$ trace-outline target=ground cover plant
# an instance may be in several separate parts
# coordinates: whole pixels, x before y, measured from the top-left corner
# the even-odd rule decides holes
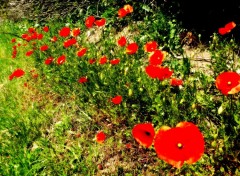
[[[4,21],[0,30],[1,48],[0,62],[2,66],[1,72],[0,97],[1,102],[0,111],[0,145],[1,175],[240,175],[240,140],[240,104],[239,100],[240,82],[239,48],[234,38],[230,42],[225,39],[238,24],[231,21],[224,26],[220,26],[213,35],[208,49],[211,54],[209,72],[204,72],[198,68],[193,68],[192,59],[184,52],[180,34],[182,30],[174,19],[170,19],[162,14],[160,10],[154,11],[146,5],[141,8],[147,15],[140,21],[131,20],[135,12],[134,5],[123,4],[100,14],[87,14],[79,20],[70,21],[72,19],[44,22],[35,22],[24,20],[17,23],[10,21]]]

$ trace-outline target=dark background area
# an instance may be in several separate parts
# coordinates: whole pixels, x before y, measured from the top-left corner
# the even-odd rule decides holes
[[[180,0],[173,2],[169,0],[165,0],[165,3],[158,4],[163,7],[165,13],[169,15],[175,15],[178,21],[181,22],[183,27],[189,29],[187,30],[192,30],[202,34],[203,39],[208,39],[214,32],[218,32],[218,28],[223,27],[227,23],[233,21],[237,24],[237,27],[232,31],[230,35],[234,35],[236,37],[240,39],[240,32],[236,29],[239,28],[240,18],[240,0],[230,0],[226,1],[212,0]]]
[[[155,10],[161,10],[168,16],[172,18],[176,18],[179,24],[180,24],[189,31],[202,34],[202,40],[209,40],[211,35],[215,32],[218,32],[218,28],[223,27],[227,23],[233,21],[238,25],[231,33],[226,35],[226,38],[230,38],[233,34],[236,39],[240,39],[240,32],[238,32],[240,21],[240,0],[230,0],[226,1],[212,0],[165,0],[161,1],[157,0],[116,0],[65,0],[67,1],[53,0],[0,0],[1,11],[0,16],[3,15],[7,16],[13,19],[17,19],[24,17],[34,20],[34,19],[41,20],[47,20],[50,18],[62,18],[71,16],[73,19],[79,19],[83,14],[90,13],[96,14],[97,10],[101,15],[106,10],[116,8],[115,11],[126,4],[131,4],[134,8],[133,20],[140,20],[147,14],[143,14],[142,5],[146,5]]]

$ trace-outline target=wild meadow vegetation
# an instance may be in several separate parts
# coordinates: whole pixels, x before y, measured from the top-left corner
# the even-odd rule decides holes
[[[239,25],[233,21],[218,27],[204,47],[211,54],[204,69],[197,67],[193,65],[194,58],[186,54],[185,44],[193,45],[195,38],[191,35],[181,36],[184,30],[175,19],[164,15],[159,8],[154,9],[145,4],[138,5],[128,3],[121,6],[112,6],[105,10],[82,10],[79,19],[68,17],[40,21],[24,19],[16,21],[5,19],[1,22],[0,33],[0,141],[0,175],[6,176],[57,175],[77,175],[81,176],[104,175],[148,176],[157,175],[180,175],[189,176],[214,175],[235,176],[240,175],[240,78],[239,39],[231,37],[231,33]],[[144,15],[137,21],[139,12]]]

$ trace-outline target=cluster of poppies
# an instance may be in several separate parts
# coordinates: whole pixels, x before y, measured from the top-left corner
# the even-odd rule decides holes
[[[147,42],[144,46],[144,51],[150,53],[149,56],[149,64],[150,65],[146,66],[145,70],[148,76],[155,79],[161,80],[167,79],[171,77],[173,73],[174,72],[167,67],[162,66],[162,63],[166,54],[166,53],[158,49],[158,43],[155,41],[149,41],[151,42]],[[170,83],[170,85],[175,86],[181,86],[183,83],[184,82],[180,79],[176,78],[171,78]]]
[[[192,164],[196,162],[200,159],[204,152],[204,144],[205,144],[203,135],[200,131],[198,127],[194,124],[190,122],[180,122],[173,128],[166,126],[161,127],[156,133],[152,124],[153,123],[143,123],[135,125],[132,130],[132,134],[136,141],[141,145],[148,148],[153,144],[156,152],[159,158],[172,165],[177,168],[181,168],[185,162],[189,164]]]
[[[141,123],[134,126],[132,130],[132,135],[138,143],[146,148],[150,148],[153,145],[158,157],[173,166],[177,168],[181,168],[185,162],[188,164],[193,164],[197,162],[201,157],[204,153],[205,144],[203,135],[197,126],[191,122],[181,122],[176,125],[176,127],[172,128],[168,126],[162,126],[156,133],[152,123]],[[95,141],[102,145],[106,139],[106,134],[102,131],[98,131],[95,137]],[[131,148],[131,144],[130,143],[126,144],[126,148]]]

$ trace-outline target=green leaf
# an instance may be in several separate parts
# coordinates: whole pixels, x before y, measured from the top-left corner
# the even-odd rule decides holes
[[[142,7],[142,9],[148,12],[152,12],[152,9],[148,6],[144,4]]]

